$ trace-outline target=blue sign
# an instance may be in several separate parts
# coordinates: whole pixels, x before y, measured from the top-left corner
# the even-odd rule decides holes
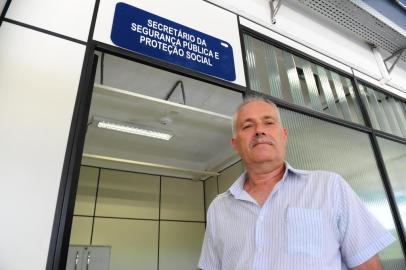
[[[124,3],[118,3],[116,7],[111,35],[111,39],[114,44],[129,50],[160,59],[187,68],[216,77],[230,81],[234,81],[236,77],[234,65],[233,51],[231,45],[224,41],[188,27],[169,20]]]

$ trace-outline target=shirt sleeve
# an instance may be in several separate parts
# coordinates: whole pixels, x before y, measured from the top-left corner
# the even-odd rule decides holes
[[[213,204],[211,204],[209,208],[207,213],[206,228],[201,254],[198,265],[199,269],[208,270],[221,270],[221,265],[220,260],[218,254],[216,250],[215,241],[215,228],[214,224],[216,220],[214,216]]]
[[[385,229],[364,205],[357,195],[345,181],[342,177],[338,177],[336,182],[337,204],[337,208],[339,213],[338,218],[338,222],[340,238],[340,246],[342,258],[343,260],[349,268],[355,267],[365,262],[372,257],[395,241],[395,239],[390,232]]]

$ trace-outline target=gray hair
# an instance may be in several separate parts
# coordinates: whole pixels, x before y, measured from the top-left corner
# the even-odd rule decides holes
[[[257,102],[259,101],[267,103],[273,107],[276,110],[277,116],[278,121],[282,124],[280,113],[278,108],[276,104],[270,100],[260,96],[250,95],[252,96],[246,96],[243,101],[237,108],[234,114],[233,113],[232,124],[232,134],[234,138],[236,135],[236,124],[238,115],[241,109],[246,105],[252,102]]]

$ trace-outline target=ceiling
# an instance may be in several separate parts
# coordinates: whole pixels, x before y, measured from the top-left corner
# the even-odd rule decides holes
[[[235,109],[242,100],[242,94],[198,81],[105,54],[103,64],[103,77],[101,73],[101,65],[98,67],[89,116],[89,122],[85,142],[83,164],[118,169],[196,179],[205,179],[208,175],[202,171],[216,172],[238,160],[230,145],[231,131],[231,117]],[[175,135],[172,139],[168,141],[98,128],[93,121],[94,116],[125,122],[144,125],[152,128],[166,130]],[[167,102],[165,98],[178,79],[182,81],[184,86],[186,105],[184,104],[179,84]],[[139,166],[139,162],[153,163],[158,166]],[[89,154],[101,156],[106,159],[85,157]],[[125,162],[111,161],[111,158],[125,159]],[[104,84],[100,84],[102,76]]]
[[[359,37],[363,38],[367,42],[385,50],[386,51],[393,54],[401,49],[406,47],[406,42],[405,29],[403,29],[372,8],[366,3],[360,0],[299,0],[303,5],[324,16],[350,31]],[[403,54],[402,59],[406,62],[406,54]]]

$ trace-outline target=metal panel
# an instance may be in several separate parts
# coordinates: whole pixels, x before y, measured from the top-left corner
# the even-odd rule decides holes
[[[94,213],[96,197],[96,192],[98,179],[99,169],[85,166],[81,166],[77,192],[74,211],[74,215],[85,215],[92,216]]]
[[[161,192],[161,206],[160,219],[196,221],[205,221],[203,189],[203,181],[192,181],[183,179],[168,177],[162,177]]]
[[[198,263],[204,236],[205,227],[205,223],[181,222],[177,222],[161,221],[160,226],[160,235],[159,258],[159,270],[184,270],[197,269],[196,267]]]
[[[97,204],[96,207],[96,215],[100,216],[132,218],[159,219],[159,189],[160,181],[159,176],[126,172],[104,169],[102,169],[100,175],[100,179]]]
[[[96,218],[94,223],[93,242],[94,245],[104,245],[111,246],[111,261],[110,265],[112,270],[120,269],[121,270],[132,270],[136,269],[151,270],[157,270],[158,254],[158,221],[137,220],[125,219]]]
[[[218,190],[217,179],[218,178],[213,176],[205,180],[205,186],[204,184],[205,190],[204,194],[205,196],[205,208],[207,212],[207,210],[210,204],[213,200],[218,194]]]
[[[241,161],[240,161],[225,170],[221,172],[220,176],[218,178],[219,193],[222,193],[226,191],[237,179],[243,172],[244,168]]]
[[[406,37],[390,25],[384,22],[379,18],[365,10],[366,5],[363,1],[353,0],[344,0],[340,1],[330,0],[298,0],[304,5],[333,21],[352,32],[357,36],[362,38],[368,42],[382,48],[391,53],[395,52],[406,45]],[[406,62],[406,53],[401,57]]]

